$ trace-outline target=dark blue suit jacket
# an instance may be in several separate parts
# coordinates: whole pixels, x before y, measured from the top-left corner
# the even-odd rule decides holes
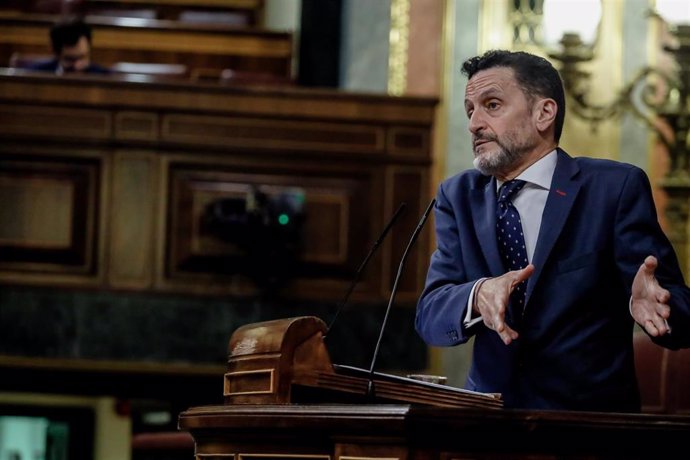
[[[649,182],[644,172],[635,166],[606,160],[570,157],[560,149],[532,263],[537,268],[527,284],[525,310],[521,313],[507,312],[507,321],[521,336],[507,347],[496,333],[480,323],[467,330],[462,326],[472,285],[481,277],[494,277],[505,273],[497,248],[495,228],[496,180],[472,170],[456,175],[440,184],[435,211],[437,248],[432,256],[426,284],[417,307],[416,328],[423,339],[431,346],[449,346],[464,343],[474,334],[473,360],[466,386],[470,390],[502,393],[506,407],[578,410],[638,411],[640,402],[634,367],[632,337],[634,323],[628,310],[633,278],[647,255],[655,255],[659,261],[657,280],[672,293],[671,334],[656,341],[670,348],[690,346],[690,290],[686,287],[671,245],[659,226]]]
[[[29,70],[43,71],[56,73],[59,63],[58,59],[53,59],[45,60],[36,62],[31,64],[26,67]],[[84,69],[83,73],[92,74],[111,74],[110,70],[106,68],[96,64],[91,63],[86,69]]]

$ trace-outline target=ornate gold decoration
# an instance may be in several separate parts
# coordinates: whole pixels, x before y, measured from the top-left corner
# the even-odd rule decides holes
[[[518,48],[525,46],[542,44],[542,36],[543,0],[514,0],[514,4],[509,14],[509,20],[513,30],[513,36],[512,41],[514,46]]]
[[[690,25],[683,24],[669,27],[672,43],[663,45],[663,50],[673,59],[674,69],[668,70],[661,67],[645,66],[638,71],[630,82],[624,85],[607,104],[591,103],[588,98],[591,73],[582,70],[581,64],[591,61],[595,55],[593,47],[584,44],[577,34],[565,34],[561,42],[561,50],[553,52],[548,55],[560,63],[560,71],[566,91],[572,98],[571,111],[578,117],[592,123],[592,127],[607,119],[614,118],[627,111],[642,121],[657,134],[658,138],[668,151],[670,160],[669,170],[660,183],[670,199],[666,210],[670,225],[669,233],[685,274],[687,263],[687,233],[688,201],[690,197]]]
[[[391,5],[391,24],[389,38],[389,42],[388,89],[388,93],[392,95],[400,95],[404,94],[407,84],[407,66],[408,58],[409,24],[410,0],[392,0]]]

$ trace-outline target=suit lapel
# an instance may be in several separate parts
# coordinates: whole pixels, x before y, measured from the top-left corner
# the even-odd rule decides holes
[[[532,263],[535,267],[535,273],[529,278],[526,291],[526,305],[541,274],[545,263],[563,229],[581,186],[580,182],[573,177],[579,172],[578,164],[563,151],[559,149],[556,167],[542,217],[542,221]]]
[[[501,276],[505,271],[498,250],[496,234],[496,181],[494,177],[482,188],[476,188],[471,191],[470,199],[473,225],[483,254],[489,268],[492,277]]]

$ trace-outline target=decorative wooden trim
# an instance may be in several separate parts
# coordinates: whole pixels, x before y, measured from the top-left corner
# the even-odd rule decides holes
[[[266,394],[271,394],[275,393],[274,384],[275,379],[274,374],[275,369],[270,368],[247,371],[242,371],[228,372],[224,374],[224,387],[223,396],[257,395]],[[268,385],[266,389],[260,389],[245,391],[231,391],[232,384],[230,379],[234,379],[240,382],[248,376],[260,376],[262,375],[266,375],[266,379],[261,380]]]
[[[128,140],[133,140],[154,141],[159,139],[159,130],[160,118],[158,114],[154,113],[138,111],[123,111],[115,113],[115,132],[114,134],[117,139]]]
[[[402,202],[406,202],[408,206],[406,214],[399,224],[398,231],[392,238],[391,244],[394,249],[391,257],[393,262],[384,268],[383,277],[384,281],[382,294],[387,297],[390,295],[390,287],[395,276],[404,250],[427,205],[429,182],[429,173],[416,168],[401,166],[389,166],[386,171],[386,181],[390,186],[387,200],[395,206]],[[425,229],[419,236],[408,257],[405,270],[400,281],[397,297],[402,302],[415,300],[423,288],[429,251],[429,239],[423,235],[430,233],[433,224],[427,221]],[[415,180],[416,184],[411,184],[409,179]]]
[[[51,243],[43,241],[37,244],[28,233],[12,238],[7,237],[0,242],[0,269],[7,270],[64,274],[77,274],[83,276],[94,276],[98,269],[95,251],[98,226],[98,210],[97,205],[101,187],[100,161],[94,159],[81,162],[69,162],[65,159],[54,161],[45,160],[40,157],[25,157],[2,154],[0,158],[0,178],[4,177],[1,183],[18,189],[17,197],[27,194],[21,191],[22,187],[27,191],[44,189],[43,194],[54,194],[57,187],[67,191],[67,201],[62,202],[66,207],[61,218],[65,227],[65,241],[56,240]],[[20,202],[16,203],[28,215],[33,213],[28,204]],[[55,203],[44,202],[44,206],[54,206]],[[44,223],[33,222],[38,225],[48,225]],[[40,203],[31,203],[32,208]],[[44,201],[50,197],[44,196]]]
[[[219,458],[226,459],[234,459],[236,454],[220,453],[209,454],[203,453],[196,453],[195,456],[195,460],[202,460]]]
[[[314,454],[316,455],[304,454],[279,454],[275,453],[257,454],[247,454],[241,453],[237,455],[238,460],[270,460],[274,458],[282,458],[292,460],[330,460],[332,456],[328,455],[322,455]]]
[[[132,111],[165,111],[185,113],[192,108],[198,111],[231,117],[241,114],[242,118],[265,117],[286,120],[310,120],[314,122],[375,124],[403,124],[430,127],[435,115],[436,100],[432,98],[402,97],[392,99],[386,96],[365,94],[349,94],[337,91],[319,90],[226,87],[215,85],[197,85],[185,82],[138,82],[116,77],[106,79],[91,77],[56,79],[53,75],[28,74],[17,77],[17,73],[7,69],[0,69],[0,100],[39,107],[60,105],[68,102],[73,106],[96,108],[105,107],[124,107]]]
[[[329,123],[250,119],[233,117],[194,116],[172,114],[163,117],[161,138],[165,141],[198,144],[215,145],[229,147],[308,150],[378,153],[383,153],[385,136],[383,128],[366,125],[348,125]]]
[[[342,455],[337,458],[340,460],[400,460],[400,457],[386,457],[364,456],[346,456]]]
[[[409,155],[421,158],[426,157],[430,151],[430,133],[424,129],[407,127],[391,127],[388,131],[388,138],[387,140],[390,152],[397,155]]]
[[[0,106],[0,134],[36,136],[47,136],[68,139],[107,139],[111,137],[112,129],[112,124],[110,115],[107,111],[81,108],[76,109],[61,107],[48,107],[16,106],[12,108]]]
[[[159,174],[158,155],[148,151],[124,151],[115,153],[113,157],[111,194],[108,217],[110,219],[108,243],[108,284],[114,287],[140,289],[150,288],[153,284],[155,252],[151,241],[156,238],[158,195],[157,179]]]
[[[328,455],[322,455],[314,454],[316,455],[306,454],[284,454],[268,453],[264,454],[250,453],[238,453],[238,460],[260,460],[283,459],[298,460],[302,459],[307,460],[330,460],[332,456]]]

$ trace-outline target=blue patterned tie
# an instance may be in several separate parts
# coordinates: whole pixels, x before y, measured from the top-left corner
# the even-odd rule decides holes
[[[512,180],[504,183],[499,190],[497,213],[497,237],[500,254],[506,270],[519,270],[529,265],[520,216],[511,200],[524,186],[526,182],[522,180]],[[522,312],[524,305],[526,282],[521,282],[514,290],[511,295],[511,303],[515,313]]]

